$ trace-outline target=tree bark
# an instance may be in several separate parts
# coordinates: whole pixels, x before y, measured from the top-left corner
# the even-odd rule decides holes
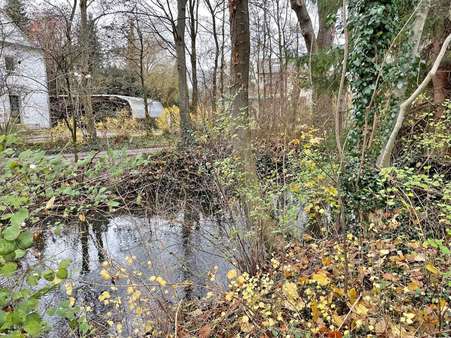
[[[192,83],[192,90],[191,111],[195,114],[197,111],[199,91],[198,89],[197,66],[197,55],[196,42],[197,38],[198,12],[198,8],[199,0],[189,0],[190,29],[191,47],[190,59],[191,63]]]
[[[82,76],[81,80],[82,98],[83,105],[87,126],[87,130],[89,137],[89,141],[95,143],[97,139],[95,120],[94,112],[93,112],[91,96],[92,95],[91,80],[91,74],[89,74],[90,54],[89,48],[90,32],[88,25],[87,0],[80,0],[80,36],[81,58],[81,70]]]
[[[212,92],[211,96],[212,104],[212,108],[213,114],[216,110],[217,106],[217,76],[219,64],[220,50],[220,46],[218,37],[217,26],[215,11],[211,3],[211,0],[204,0],[210,13],[212,20],[212,33],[214,41],[215,47],[215,51],[213,71],[212,80]]]
[[[180,110],[180,117],[181,137],[182,145],[189,145],[192,141],[192,125],[189,113],[189,97],[187,81],[187,73],[185,49],[186,9],[187,0],[177,0],[177,10],[178,8],[176,26],[174,30],[174,37],[176,53],[178,78],[178,84],[180,100],[179,108]]]
[[[248,101],[249,67],[250,51],[250,38],[249,23],[248,0],[229,0],[231,40],[231,82],[230,91],[233,99],[231,113],[233,118],[239,118],[242,113],[247,120],[249,112]]]
[[[297,17],[301,32],[304,38],[307,50],[309,54],[314,53],[317,48],[317,44],[314,30],[312,22],[306,6],[305,0],[290,0],[291,8],[294,10]]]

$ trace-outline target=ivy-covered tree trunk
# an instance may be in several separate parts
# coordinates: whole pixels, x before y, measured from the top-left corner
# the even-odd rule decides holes
[[[375,162],[377,154],[374,150],[377,146],[374,137],[379,111],[378,106],[384,98],[382,95],[377,95],[377,90],[383,83],[384,79],[379,72],[388,48],[397,31],[396,20],[396,15],[392,4],[382,0],[378,1],[366,0],[350,0],[349,5],[349,51],[348,78],[352,95],[351,122],[344,151],[344,161],[340,179],[344,212],[347,218],[346,223],[362,223],[361,215],[372,208],[367,195],[372,191],[372,187],[375,183]]]

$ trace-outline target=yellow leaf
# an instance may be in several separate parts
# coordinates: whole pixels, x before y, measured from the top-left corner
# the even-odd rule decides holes
[[[380,254],[381,256],[385,256],[389,254],[390,252],[390,250],[384,249],[382,250],[380,250]]]
[[[360,303],[356,305],[354,309],[357,314],[359,315],[366,316],[368,312],[368,308],[367,308],[361,303]]]
[[[71,296],[73,292],[73,287],[72,283],[68,283],[65,285],[66,293],[69,296]]]
[[[290,300],[296,300],[300,297],[299,296],[297,289],[297,285],[295,283],[289,282],[285,282],[282,287],[282,290],[286,297]]]
[[[46,209],[48,210],[53,208],[54,207],[55,197],[54,195],[46,204],[45,210]]]
[[[332,320],[334,324],[338,327],[340,327],[342,325],[343,321],[343,316],[340,316],[334,313],[332,316]]]
[[[313,319],[314,322],[316,323],[319,318],[320,314],[316,301],[312,301],[311,304],[311,311]]]
[[[69,297],[69,304],[71,307],[74,306],[75,302],[75,298],[73,297]]]
[[[110,294],[108,291],[104,291],[98,298],[100,301],[104,301],[112,296]]]
[[[86,216],[83,214],[79,214],[79,219],[81,222],[85,222],[86,220]]]
[[[356,301],[357,297],[357,292],[355,288],[351,288],[353,289],[348,290],[348,296],[350,300],[351,303],[354,303]]]
[[[427,263],[429,264],[426,264],[425,268],[430,272],[433,274],[438,274],[441,272],[431,263]]]
[[[233,270],[229,270],[227,273],[227,278],[230,280],[235,279],[237,276],[237,272],[234,268]]]
[[[329,257],[323,257],[322,260],[321,259],[323,265],[327,267],[327,266],[331,265],[332,261]]]
[[[407,290],[413,292],[414,292],[421,287],[420,283],[418,281],[414,280],[412,280],[407,286]]]
[[[234,295],[234,294],[231,290],[229,293],[228,291],[225,295],[225,299],[228,301],[231,301],[233,299]]]
[[[103,269],[102,269],[100,273],[100,274],[102,278],[102,279],[107,280],[111,280],[111,276],[107,270]]]
[[[319,285],[324,286],[329,284],[330,283],[330,279],[327,276],[326,272],[321,270],[316,273],[313,274],[312,279],[314,281],[318,283]]]
[[[158,276],[157,278],[156,276],[156,282],[157,282],[162,286],[164,287],[167,283],[162,277]]]

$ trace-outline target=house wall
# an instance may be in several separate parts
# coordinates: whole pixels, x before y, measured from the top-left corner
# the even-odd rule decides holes
[[[0,54],[0,62],[2,89],[0,93],[0,123],[5,123],[9,120],[10,114],[9,94],[20,96],[21,119],[21,123],[30,128],[50,128],[49,101],[47,87],[47,78],[43,54],[39,49],[31,47],[12,44],[4,42]],[[10,73],[6,71],[5,64],[5,56],[12,56],[15,60],[15,70]]]

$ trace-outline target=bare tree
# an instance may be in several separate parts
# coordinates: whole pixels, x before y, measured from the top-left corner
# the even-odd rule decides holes
[[[196,114],[199,98],[199,91],[197,71],[197,65],[198,61],[197,56],[197,49],[196,47],[198,30],[199,20],[199,0],[189,0],[189,33],[191,45],[190,52],[191,70],[192,90],[191,111]]]
[[[90,53],[89,49],[90,43],[90,32],[88,24],[88,0],[80,0],[80,36],[81,58],[80,69],[81,67],[81,87],[83,91],[82,99],[84,112],[86,117],[87,130],[89,136],[90,142],[96,142],[97,138],[94,112],[93,110],[91,97],[92,95],[92,74],[90,74],[89,66],[90,62]]]

